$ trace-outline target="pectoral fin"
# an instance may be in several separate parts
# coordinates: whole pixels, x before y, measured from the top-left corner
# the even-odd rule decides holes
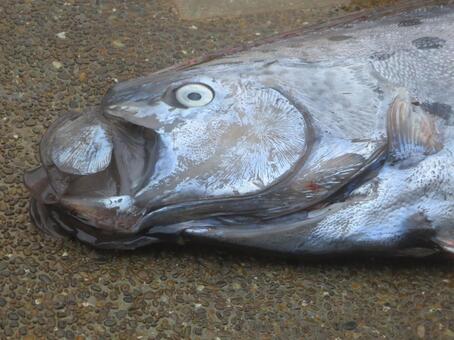
[[[437,118],[423,110],[418,104],[412,103],[410,97],[406,91],[402,90],[400,94],[394,100],[388,112],[387,130],[390,155],[394,161],[411,160],[417,161],[428,155],[433,154],[441,150],[443,146],[441,134],[437,126]]]

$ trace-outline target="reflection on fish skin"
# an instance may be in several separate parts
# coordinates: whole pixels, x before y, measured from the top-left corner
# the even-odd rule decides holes
[[[272,252],[300,257],[360,253],[400,256],[424,256],[454,252],[454,44],[454,9],[452,5],[408,9],[394,14],[370,16],[368,20],[344,21],[280,39],[199,62],[167,69],[145,77],[116,84],[99,105],[82,113],[68,113],[56,121],[45,134],[40,146],[42,167],[25,175],[25,183],[32,193],[31,214],[34,221],[42,230],[57,235],[67,234],[99,248],[133,249],[160,242],[212,244]]]

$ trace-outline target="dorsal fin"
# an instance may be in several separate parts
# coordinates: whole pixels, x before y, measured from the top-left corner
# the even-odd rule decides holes
[[[409,95],[407,91],[402,89],[393,102],[388,112],[387,130],[390,155],[394,161],[408,160],[409,159],[418,160],[427,155],[433,154],[441,150],[443,146],[442,141],[441,134],[437,126],[437,118],[426,112],[417,104],[412,103]]]

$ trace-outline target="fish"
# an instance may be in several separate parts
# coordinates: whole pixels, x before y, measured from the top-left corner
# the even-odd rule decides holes
[[[99,105],[80,112],[66,112],[48,128],[40,143],[41,166],[24,174],[24,182],[31,194],[30,213],[33,223],[46,233],[58,237],[71,237],[100,249],[133,249],[156,244],[195,244],[302,258],[357,255],[415,257],[454,254],[454,3],[412,5],[353,15],[258,43],[209,55],[138,78],[118,83],[109,90]]]

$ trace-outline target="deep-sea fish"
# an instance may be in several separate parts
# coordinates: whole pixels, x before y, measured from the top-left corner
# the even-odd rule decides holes
[[[55,122],[44,135],[40,147],[41,166],[25,174],[25,183],[32,195],[31,216],[38,227],[53,235],[68,235],[99,248],[131,249],[162,242],[211,244],[300,256],[342,255],[359,253],[404,256],[421,256],[454,253],[454,6],[446,4],[421,7],[387,10],[383,13],[350,17],[241,49],[234,50],[166,69],[142,78],[118,83],[104,97],[101,104],[82,113],[67,113]]]

